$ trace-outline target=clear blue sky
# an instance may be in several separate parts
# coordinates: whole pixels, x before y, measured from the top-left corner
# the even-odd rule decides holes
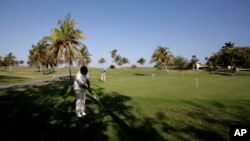
[[[250,46],[250,0],[56,0],[0,0],[0,55],[5,56],[8,52],[13,52],[17,59],[27,61],[29,50],[33,44],[36,44],[42,37],[51,33],[51,29],[57,26],[58,20],[64,18],[67,13],[71,12],[71,17],[80,23],[76,26],[88,37],[81,41],[87,45],[91,54],[92,63],[89,66],[98,66],[98,59],[104,57],[107,61],[104,65],[109,66],[112,62],[110,55],[111,49],[117,49],[119,54],[126,57],[130,60],[130,65],[135,64],[139,57],[143,57],[147,60],[146,66],[152,66],[149,61],[153,52],[159,45],[169,47],[171,51],[174,55],[180,55],[190,60],[192,55],[197,55],[201,62],[205,63],[204,58],[219,50],[224,43],[230,41],[234,42],[236,46]]]

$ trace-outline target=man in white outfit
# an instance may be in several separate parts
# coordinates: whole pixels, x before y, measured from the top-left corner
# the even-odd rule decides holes
[[[106,73],[107,69],[105,68],[104,67],[101,71],[101,81],[106,81]]]
[[[90,86],[89,75],[88,70],[86,66],[82,66],[80,69],[80,70],[76,75],[74,83],[74,89],[76,97],[76,113],[77,117],[82,117],[86,115],[85,110],[85,104],[86,94],[86,90],[88,90],[91,94],[92,92]]]

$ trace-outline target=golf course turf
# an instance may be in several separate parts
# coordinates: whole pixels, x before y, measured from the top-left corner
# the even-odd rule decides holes
[[[94,100],[88,97],[86,102],[87,116],[80,118],[76,117],[74,111],[75,102],[74,91],[72,86],[73,82],[69,80],[55,81],[45,85],[39,86],[26,86],[22,88],[9,90],[4,90],[0,92],[1,134],[1,138],[12,140],[75,140],[79,139],[84,140],[118,140],[123,141],[146,140],[150,141],[163,140],[186,140],[195,141],[206,140],[210,141],[213,140],[220,141],[229,140],[229,125],[236,124],[250,124],[250,72],[236,72],[235,77],[231,73],[223,72],[214,72],[170,71],[169,73],[164,70],[158,70],[151,68],[139,68],[135,69],[125,68],[113,69],[115,70],[108,69],[107,74],[107,81],[103,82],[100,81],[100,69],[90,69],[90,74],[91,84],[94,92],[98,98],[108,111],[103,111]],[[26,81],[26,79],[35,80],[32,78],[18,75],[14,76],[11,74],[11,81]],[[9,80],[6,72],[0,72],[0,79]],[[34,73],[39,78],[43,76],[38,72]],[[52,76],[54,74],[49,74],[44,77]],[[73,70],[75,74],[77,69]]]

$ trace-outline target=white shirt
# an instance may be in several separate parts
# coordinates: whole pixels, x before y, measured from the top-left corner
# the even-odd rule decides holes
[[[89,79],[89,73],[85,74],[87,75],[82,75],[80,71],[76,74],[76,75],[74,83],[74,89],[85,89],[80,86],[81,85],[86,85],[87,85],[86,80]],[[80,83],[80,85],[79,84],[77,83]]]

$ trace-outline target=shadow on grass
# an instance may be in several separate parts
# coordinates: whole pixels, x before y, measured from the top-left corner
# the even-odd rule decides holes
[[[238,76],[250,76],[250,72],[245,71],[235,72],[234,74],[228,71],[214,71],[209,74],[214,74],[218,75],[227,76],[233,77],[233,76],[237,77]]]
[[[151,141],[164,140],[153,127],[149,124],[148,119],[140,119],[140,123],[138,126],[134,126],[128,123],[135,123],[139,121],[132,111],[137,108],[130,105],[131,98],[116,92],[109,93],[105,93],[103,88],[96,88],[95,93],[99,97],[103,104],[108,109],[107,113],[103,111],[89,98],[86,99],[87,116],[81,118],[77,118],[74,113],[75,103],[74,91],[72,87],[72,82],[66,81],[62,81],[42,86],[32,86],[19,89],[4,91],[0,93],[0,111],[1,115],[0,120],[0,134],[2,139],[11,140],[69,140],[98,140],[105,141],[110,140],[113,138],[117,138],[122,141],[141,140]],[[113,128],[115,131],[109,131],[109,128]]]
[[[233,74],[229,72],[213,72],[210,74],[215,74],[225,76],[233,76]]]
[[[16,77],[10,76],[0,75],[0,84],[7,84],[13,82],[22,82],[28,79],[26,78],[20,77]]]
[[[91,84],[95,88],[94,93],[108,111],[104,111],[88,96],[86,101],[87,115],[83,118],[77,118],[74,113],[75,103],[74,91],[72,87],[72,83],[67,80],[61,81],[42,86],[32,86],[23,88],[4,91],[0,91],[0,131],[0,135],[2,139],[11,140],[30,140],[34,141],[39,140],[97,140],[106,141],[110,140],[131,141],[137,140],[152,141],[159,141],[168,139],[173,140],[218,140],[222,141],[229,140],[229,124],[250,124],[249,113],[248,115],[250,100],[241,100],[239,105],[234,102],[229,106],[222,102],[199,100],[195,101],[183,100],[180,102],[189,108],[185,111],[174,113],[166,107],[161,111],[150,117],[145,116],[142,109],[129,97],[117,92],[111,92],[107,93],[104,88],[99,87],[98,79]],[[222,127],[223,131],[219,131]],[[168,102],[174,102],[170,100]]]
[[[140,73],[136,73],[133,75],[140,76],[147,76],[144,74]]]

